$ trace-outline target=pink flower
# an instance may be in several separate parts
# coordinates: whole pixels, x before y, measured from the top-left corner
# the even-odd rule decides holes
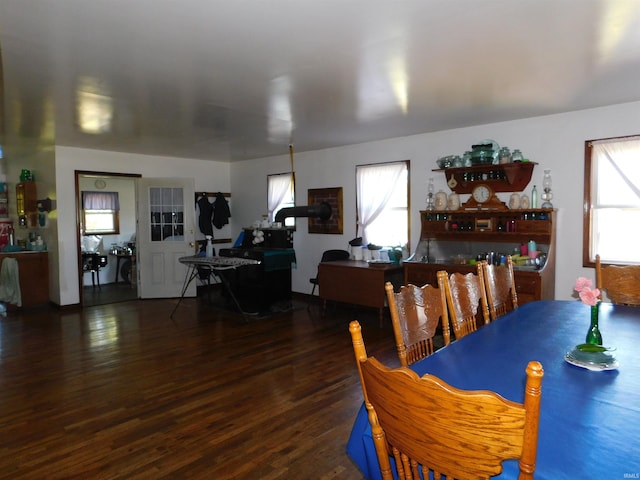
[[[579,293],[579,297],[584,304],[591,306],[597,305],[600,300],[599,298],[600,294],[600,290],[596,288],[597,289],[592,289],[585,286]]]
[[[591,279],[584,277],[579,277],[576,281],[574,288],[575,292],[580,292],[584,290],[585,289],[591,289],[593,284],[592,283]]]
[[[583,277],[579,277],[576,281],[574,288],[575,292],[577,292],[580,299],[583,303],[590,306],[594,306],[598,304],[600,300],[600,296],[601,292],[598,288],[593,288],[593,283],[591,279]]]

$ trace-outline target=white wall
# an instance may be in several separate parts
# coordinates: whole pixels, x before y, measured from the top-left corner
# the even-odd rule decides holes
[[[60,305],[70,305],[79,303],[78,253],[76,232],[75,175],[76,170],[116,173],[139,174],[145,177],[158,178],[195,178],[195,190],[230,192],[230,165],[223,162],[131,154],[57,146],[55,155],[56,173],[58,232],[57,257],[60,261],[52,267],[57,270],[52,274],[51,295],[52,301]]]
[[[434,177],[436,189],[449,191],[442,173],[431,171],[436,168],[435,160],[444,155],[461,154],[473,144],[485,139],[492,139],[502,146],[521,149],[525,157],[536,163],[531,184],[525,190],[529,195],[533,184],[541,185],[544,169],[552,169],[554,205],[557,209],[556,299],[571,299],[573,284],[578,276],[594,277],[594,270],[582,268],[582,215],[584,164],[584,142],[591,139],[640,134],[640,101],[608,107],[412,136],[318,151],[295,154],[296,191],[297,205],[307,205],[307,189],[315,188],[344,187],[344,235],[307,234],[307,219],[298,219],[294,242],[298,266],[293,272],[293,291],[305,293],[312,291],[308,279],[313,277],[322,251],[329,248],[347,248],[349,240],[355,237],[355,165],[409,159],[411,164],[411,248],[416,247],[420,232],[419,210],[424,208],[428,178]],[[231,164],[231,187],[234,197],[234,223],[237,227],[248,226],[266,211],[266,175],[291,171],[288,152],[281,156]],[[508,202],[508,194],[498,194],[503,201]]]

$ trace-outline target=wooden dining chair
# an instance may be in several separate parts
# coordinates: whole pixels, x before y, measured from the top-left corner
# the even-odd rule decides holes
[[[511,255],[507,256],[505,264],[497,266],[484,261],[478,263],[478,269],[482,271],[484,280],[490,319],[492,321],[505,314],[518,308],[518,302],[512,260]]]
[[[349,327],[374,444],[382,478],[388,480],[393,479],[391,456],[394,460],[397,477],[407,480],[420,479],[420,467],[426,479],[429,471],[437,478],[486,479],[502,472],[502,460],[519,459],[519,480],[534,478],[537,450],[542,378],[544,373],[541,363],[530,361],[526,368],[526,381],[523,404],[502,398],[498,393],[485,390],[477,391],[466,391],[454,388],[435,376],[427,374],[421,377],[407,367],[388,368],[372,357],[368,358],[359,323],[353,320]]]
[[[392,323],[398,356],[402,366],[407,366],[435,352],[434,340],[438,325],[442,325],[443,343],[446,347],[450,342],[450,336],[445,292],[429,284],[419,287],[412,284],[403,285],[397,294],[391,282],[386,282],[385,287]]]
[[[614,265],[602,266],[600,256],[596,254],[596,286],[600,291],[605,290],[609,299],[615,304],[626,305],[640,306],[640,265]]]
[[[480,326],[490,322],[490,318],[488,309],[482,269],[478,269],[478,274],[470,273],[464,274],[456,272],[449,275],[445,270],[436,272],[439,288],[444,290],[447,302],[449,321],[457,340],[474,331]]]

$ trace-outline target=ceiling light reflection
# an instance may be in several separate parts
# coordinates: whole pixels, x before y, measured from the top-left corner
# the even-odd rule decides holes
[[[619,61],[626,58],[620,56],[620,52],[626,52],[625,56],[627,59],[634,58],[640,50],[640,29],[638,23],[640,19],[640,5],[636,2],[604,2],[601,6],[603,10],[602,20],[598,27],[598,54],[599,58],[602,63],[608,63],[617,60]],[[636,48],[629,49],[629,45],[634,45]]]
[[[374,57],[370,55],[363,55],[363,61],[359,72],[357,117],[361,120],[372,120],[399,111],[406,115],[408,108],[408,77],[406,63],[405,48],[399,42],[391,46],[389,50],[383,54],[384,58]]]
[[[290,98],[291,92],[291,84],[289,76],[282,76],[273,80],[270,85],[268,112],[268,123],[267,128],[269,140],[275,142],[280,142],[283,138],[290,139],[292,132],[293,125]]]
[[[78,128],[84,133],[93,134],[99,134],[108,133],[112,130],[113,114],[113,99],[109,90],[101,81],[93,77],[80,77],[78,81],[76,93],[76,116]]]
[[[406,114],[408,110],[408,78],[405,58],[399,56],[394,58],[391,64],[389,74],[389,80],[392,86],[396,101],[403,114]]]

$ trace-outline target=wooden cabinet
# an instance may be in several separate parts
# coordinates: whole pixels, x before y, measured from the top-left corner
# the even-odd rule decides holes
[[[18,262],[19,283],[21,291],[22,307],[24,308],[47,305],[50,301],[49,296],[49,275],[48,252],[23,251],[25,252],[7,253],[0,253],[0,264],[6,257],[15,258]],[[10,310],[16,309],[15,305],[7,304],[7,308]]]
[[[513,162],[515,163],[482,165],[434,170],[443,172],[451,189],[455,192],[461,194],[466,194],[470,193],[475,185],[479,183],[487,184],[496,192],[519,192],[524,190],[530,181],[534,167],[538,163],[532,162]]]
[[[503,254],[512,254],[516,248],[533,240],[546,257],[545,265],[541,268],[534,266],[516,266],[514,273],[519,302],[521,304],[540,299],[553,299],[555,294],[555,210],[549,209],[509,210],[511,209],[489,210],[469,210],[443,211],[421,211],[421,233],[420,242],[412,259],[404,263],[405,282],[420,285],[427,283],[436,284],[436,273],[440,270],[451,272],[476,272],[476,267],[467,261],[484,252],[497,252]]]

